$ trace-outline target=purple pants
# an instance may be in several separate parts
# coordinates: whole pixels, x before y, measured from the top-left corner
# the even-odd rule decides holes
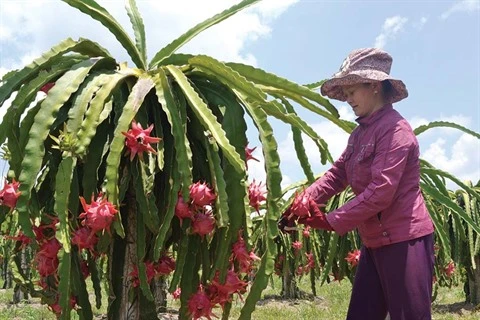
[[[432,285],[434,261],[433,234],[415,239],[389,245],[374,249],[362,247],[361,254],[354,281],[348,313],[347,320],[384,320],[388,312],[392,320],[431,320],[431,307]]]

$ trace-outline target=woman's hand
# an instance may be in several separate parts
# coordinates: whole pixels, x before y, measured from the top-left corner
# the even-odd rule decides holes
[[[313,199],[310,199],[309,203],[310,215],[309,217],[302,217],[298,219],[298,223],[304,224],[309,226],[313,228],[325,230],[332,231],[334,230],[327,220],[326,217],[325,213],[320,210],[319,207]]]
[[[280,231],[284,232],[289,233],[296,229],[294,219],[292,219],[291,207],[290,205],[284,213],[283,213],[281,217],[277,223],[277,225]]]

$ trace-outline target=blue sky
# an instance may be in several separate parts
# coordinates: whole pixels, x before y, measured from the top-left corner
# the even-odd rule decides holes
[[[315,82],[328,77],[337,71],[345,56],[355,48],[374,46],[382,47],[393,56],[392,75],[406,82],[410,97],[395,106],[414,127],[436,120],[454,121],[480,133],[480,1],[372,1],[264,0],[259,4],[208,30],[179,51],[194,53],[204,53],[224,61],[238,61],[250,64],[302,84]],[[18,68],[30,62],[49,48],[67,37],[82,37],[89,38],[103,45],[120,61],[128,60],[127,55],[103,26],[58,0],[0,0],[0,75],[13,68]],[[184,0],[170,1],[138,0],[138,4],[144,18],[150,57],[190,27],[237,2],[233,0]],[[451,129],[434,129],[419,136],[422,157],[438,167],[462,178],[477,181],[480,177],[480,141]],[[276,121],[272,121],[278,140],[285,185],[303,178],[298,162],[293,155],[293,143],[286,127]],[[328,142],[334,157],[340,154],[346,143],[347,136],[318,116],[300,110],[299,114]],[[122,1],[97,1],[107,8],[124,26],[127,31],[131,30]],[[315,172],[321,172],[327,168],[320,165],[312,143],[306,140],[307,149]],[[353,113],[345,103],[332,101],[345,119],[354,120]],[[262,163],[252,163],[250,176],[263,180]],[[252,145],[258,145],[254,131],[249,130]]]

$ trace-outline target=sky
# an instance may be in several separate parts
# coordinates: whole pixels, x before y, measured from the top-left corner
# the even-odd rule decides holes
[[[312,0],[264,0],[202,33],[178,51],[183,53],[206,54],[220,60],[246,63],[301,84],[313,83],[329,77],[337,71],[346,55],[354,49],[365,47],[379,47],[393,55],[392,76],[405,82],[409,91],[409,97],[393,106],[410,122],[413,128],[434,121],[452,121],[480,133],[480,0],[391,1],[387,0],[354,1]],[[67,38],[88,38],[101,44],[119,61],[129,61],[127,54],[104,26],[59,0],[0,0],[0,76],[9,70],[23,67],[54,45]],[[235,4],[239,0],[178,0],[174,1],[136,0],[146,27],[148,57],[153,57],[156,52],[196,24]],[[449,172],[463,180],[472,180],[475,184],[480,178],[480,140],[453,129],[430,129],[418,136],[422,157],[438,168]],[[292,137],[287,126],[273,119],[272,121],[280,155],[284,186],[305,178],[293,151]],[[337,158],[345,147],[348,136],[341,130],[319,116],[297,108],[298,114],[307,121],[328,144],[333,157]],[[123,0],[98,0],[102,4],[133,36]],[[321,173],[330,167],[321,165],[317,149],[309,139],[305,138],[306,150],[315,173]],[[249,163],[249,177],[264,181],[263,161]],[[347,103],[331,100],[345,120],[355,121],[355,117]],[[256,131],[251,127],[248,131],[250,146],[259,146],[253,155],[261,159],[261,152]],[[0,108],[1,118],[6,108]]]

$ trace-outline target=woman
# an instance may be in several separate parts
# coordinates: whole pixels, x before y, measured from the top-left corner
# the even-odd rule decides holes
[[[311,216],[297,221],[315,228],[334,231],[341,235],[357,228],[363,244],[353,286],[347,319],[384,320],[388,312],[392,320],[402,319],[409,320],[431,319],[431,300],[434,257],[433,240],[434,228],[419,188],[419,148],[417,140],[408,122],[392,107],[392,103],[400,101],[409,95],[404,83],[389,76],[392,60],[389,54],[375,47],[352,51],[343,63],[340,71],[321,86],[322,95],[348,103],[357,117],[358,125],[349,138],[347,147],[340,157],[324,175],[304,191],[310,198]],[[318,205],[324,204],[329,198],[345,189],[349,184],[356,196],[349,202],[326,215],[318,209]],[[283,230],[294,221],[294,208],[289,208],[279,226]]]

